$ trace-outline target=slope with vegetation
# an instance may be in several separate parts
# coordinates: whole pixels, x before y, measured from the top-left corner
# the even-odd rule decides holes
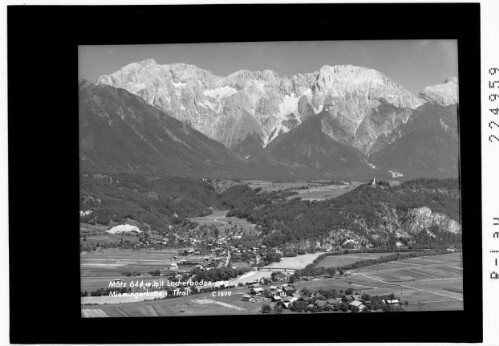
[[[366,184],[359,187],[334,199],[323,201],[305,201],[297,199],[287,199],[283,192],[264,192],[252,191],[246,186],[238,186],[232,187],[223,192],[220,197],[221,203],[230,208],[229,215],[245,218],[258,224],[264,232],[264,244],[271,246],[283,245],[289,243],[306,246],[315,246],[327,248],[386,247],[394,247],[402,245],[417,246],[442,246],[461,243],[460,216],[460,199],[459,184],[457,179],[438,180],[434,179],[417,179],[392,187],[382,182],[374,186]]]
[[[120,223],[133,220],[146,229],[153,229],[157,231],[167,231],[170,224],[183,222],[184,218],[194,216],[207,215],[211,213],[210,207],[216,206],[217,200],[217,195],[212,185],[206,183],[199,179],[176,177],[157,177],[141,175],[119,174],[111,175],[89,174],[82,174],[80,181],[80,207],[82,211],[87,211],[88,215],[81,216],[81,221],[86,223],[106,225],[110,223]]]

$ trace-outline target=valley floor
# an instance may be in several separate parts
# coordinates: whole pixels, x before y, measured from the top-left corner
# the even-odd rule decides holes
[[[320,289],[328,289],[344,290],[351,288],[356,291],[373,295],[385,295],[393,293],[403,301],[407,301],[408,305],[404,307],[404,311],[422,311],[463,310],[463,287],[461,258],[459,253],[442,255],[419,257],[390,262],[352,270],[350,275],[338,278],[316,278],[308,281],[302,280],[295,281],[294,285],[297,290],[304,288],[315,290]],[[242,314],[259,314],[263,301],[257,302],[242,301],[242,296],[249,293],[248,287],[244,286],[230,289],[223,291],[192,295],[160,300],[130,302],[128,298],[119,304],[109,304],[113,302],[118,303],[117,298],[105,297],[84,297],[82,300],[82,317],[117,317],[195,315]],[[85,298],[101,298],[109,301],[107,305],[83,305],[90,302]],[[247,282],[259,275],[270,275],[272,271],[262,271],[252,275],[245,274],[241,281]],[[292,313],[287,309],[283,313]]]

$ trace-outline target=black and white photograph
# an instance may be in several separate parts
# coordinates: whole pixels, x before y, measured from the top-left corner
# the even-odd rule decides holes
[[[326,313],[402,312],[463,310],[463,279],[459,173],[460,169],[458,124],[459,98],[457,40],[363,40],[355,41],[220,43],[143,45],[83,45],[78,48],[79,87],[81,315],[85,318]]]
[[[494,35],[485,29],[493,12],[487,3],[399,3],[258,3],[244,4],[153,1],[147,4],[113,0],[67,6],[14,4],[7,7],[6,130],[0,136],[8,147],[4,152],[7,205],[5,244],[0,253],[9,269],[3,275],[8,298],[0,307],[8,316],[7,336],[13,344],[200,344],[465,343],[498,344],[496,331],[499,235],[498,192],[493,165],[499,141],[499,64],[489,57]]]

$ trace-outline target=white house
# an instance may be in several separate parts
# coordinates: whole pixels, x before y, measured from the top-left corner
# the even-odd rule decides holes
[[[399,300],[395,299],[391,300],[384,300],[385,304],[391,305],[395,305],[400,304]]]

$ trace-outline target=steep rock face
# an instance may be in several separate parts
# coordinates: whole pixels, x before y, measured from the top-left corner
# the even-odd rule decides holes
[[[329,137],[342,144],[352,146],[367,154],[380,136],[385,136],[406,120],[412,111],[424,102],[378,71],[362,67],[350,66],[324,66],[316,72],[291,76],[280,76],[269,70],[258,72],[242,70],[225,77],[220,77],[193,65],[181,64],[158,65],[152,58],[138,63],[133,63],[110,75],[101,76],[97,82],[125,89],[142,98],[148,103],[167,112],[179,120],[188,122],[197,130],[229,147],[233,147],[250,136],[258,136],[265,146],[279,136],[298,126],[311,116],[327,110],[335,124],[326,131]],[[389,108],[389,114],[384,116],[385,108]]]
[[[377,166],[395,170],[404,174],[422,175],[438,177],[457,176],[459,163],[459,150],[457,108],[455,104],[444,106],[434,103],[426,103],[413,112],[409,120],[390,133],[386,138],[388,139],[384,145],[378,145],[379,141],[386,139],[381,135],[371,150],[369,160]]]
[[[450,77],[445,80],[444,84],[429,86],[425,88],[420,92],[418,96],[426,101],[430,103],[435,103],[444,106],[452,105],[458,103],[458,81],[457,77]]]
[[[410,108],[398,108],[389,103],[384,99],[380,99],[376,107],[366,111],[366,115],[356,127],[353,133],[345,132],[349,136],[350,140],[343,138],[340,133],[338,136],[338,131],[342,128],[334,125],[324,124],[324,128],[330,133],[332,138],[336,138],[340,142],[347,145],[350,144],[365,154],[378,150],[391,143],[397,138],[396,131],[402,124],[406,123],[411,115],[414,111]]]
[[[335,171],[343,169],[351,170],[354,169],[369,169],[365,156],[360,152],[333,139],[326,133],[322,131],[323,123],[330,116],[326,111],[309,118],[300,126],[280,136],[270,143],[266,150],[267,154],[272,158],[277,161],[285,163],[291,166],[300,165],[322,171]]]
[[[431,208],[425,207],[415,208],[408,210],[407,214],[407,218],[406,227],[409,232],[414,233],[418,233],[425,229],[428,229],[433,226],[437,226],[441,229],[452,233],[457,234],[461,232],[461,225],[456,221],[451,219],[447,216],[443,214],[439,213],[432,212]]]

